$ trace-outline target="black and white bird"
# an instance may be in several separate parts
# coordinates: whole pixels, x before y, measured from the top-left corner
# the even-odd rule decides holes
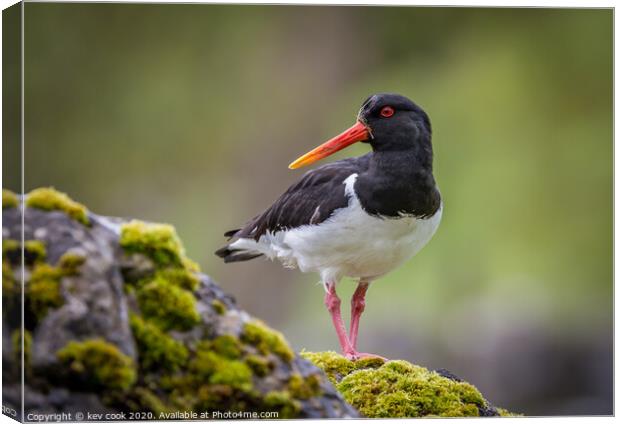
[[[356,345],[360,318],[365,306],[365,295],[370,283],[404,263],[425,246],[437,230],[442,214],[442,200],[433,175],[433,157],[430,119],[420,107],[404,96],[395,94],[375,94],[364,101],[352,127],[291,163],[288,168],[293,169],[313,163],[356,142],[369,143],[373,151],[360,157],[349,158],[324,165],[308,172],[266,210],[251,220],[243,228],[225,232],[231,243],[215,252],[227,262],[243,261],[262,256],[280,261],[287,267],[295,267],[302,271],[319,273],[326,291],[325,303],[329,311],[344,355],[352,360],[371,355],[358,352]],[[340,300],[336,293],[336,285],[345,276],[359,281],[351,300],[351,321],[348,335],[340,311]]]

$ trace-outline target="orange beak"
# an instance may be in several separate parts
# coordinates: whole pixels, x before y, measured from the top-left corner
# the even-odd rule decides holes
[[[289,165],[289,169],[294,169],[308,165],[333,154],[334,153],[356,142],[368,140],[370,137],[370,133],[367,127],[362,122],[358,121],[354,125],[339,135],[324,143],[307,153],[297,159]]]

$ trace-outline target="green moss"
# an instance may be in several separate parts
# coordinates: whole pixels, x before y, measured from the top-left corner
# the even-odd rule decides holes
[[[60,258],[58,262],[58,267],[63,271],[64,275],[74,275],[78,273],[78,268],[85,263],[86,257],[82,255],[76,253],[70,252],[65,252]]]
[[[2,261],[2,294],[5,299],[10,299],[17,296],[21,293],[20,284],[15,280],[14,275],[12,269],[10,265],[7,261]]]
[[[379,358],[365,358],[355,361],[351,361],[339,354],[333,351],[319,352],[311,352],[303,351],[299,354],[304,358],[310,361],[323,370],[327,375],[329,380],[335,385],[345,376],[358,369],[373,368],[377,368],[383,365],[385,361]]]
[[[192,293],[176,286],[161,277],[157,277],[137,290],[137,298],[139,306],[144,318],[151,321],[165,331],[172,329],[184,330],[188,330],[200,321],[200,317],[196,309],[196,300]]]
[[[44,243],[38,240],[26,240],[24,243],[25,256],[29,257],[29,262],[34,262],[32,263],[40,262],[44,261],[47,255],[45,245]]]
[[[19,252],[20,248],[20,243],[18,240],[10,239],[2,239],[2,251],[3,257],[4,259],[7,255],[8,254],[14,252]]]
[[[61,363],[67,367],[68,371],[76,376],[89,388],[122,389],[127,389],[136,381],[136,371],[131,358],[121,352],[115,345],[100,339],[92,339],[81,342],[72,341],[57,352],[57,356]]]
[[[209,379],[209,383],[227,385],[233,388],[248,391],[252,388],[252,373],[249,367],[242,361],[220,361]]]
[[[513,413],[503,408],[496,408],[500,416],[505,417],[523,417],[523,414],[521,414]]]
[[[47,255],[45,245],[44,243],[38,240],[26,240],[24,243],[24,257],[26,266],[30,266],[36,263],[39,263],[44,261]],[[2,243],[3,259],[15,263],[21,263],[21,244],[18,240],[8,239],[3,239]]]
[[[184,256],[183,256],[181,261],[184,268],[190,271],[195,272],[200,272],[200,267],[197,263],[190,259]]]
[[[184,345],[162,331],[156,325],[146,322],[137,315],[132,314],[130,317],[130,325],[138,347],[139,359],[140,366],[144,369],[164,369],[172,371],[176,371],[186,364],[188,357],[188,351]]]
[[[10,252],[12,252],[19,249],[19,243],[17,240],[7,239],[2,239],[2,295],[5,302],[9,301],[13,303],[20,302],[21,286],[16,279],[10,264]],[[5,303],[5,307],[9,305]]]
[[[129,394],[125,395],[121,401],[129,406],[132,411],[139,412],[151,412],[157,415],[156,419],[160,413],[169,412],[171,411],[169,407],[152,391],[144,387],[133,387]]]
[[[404,361],[389,361],[380,365],[380,361],[369,361],[364,364],[359,361],[352,362],[343,357],[332,352],[318,353],[301,352],[303,356],[325,370],[345,399],[367,417],[372,418],[380,417],[385,418],[435,416],[453,417],[468,416],[478,416],[480,407],[484,407],[486,403],[481,394],[470,384],[451,380],[431,371]]]
[[[198,345],[195,357],[190,363],[189,368],[190,372],[212,384],[218,385],[222,385],[245,392],[249,392],[252,388],[252,372],[248,365],[242,361],[224,356],[217,353],[211,349],[211,343],[207,341],[203,341]]]
[[[274,353],[286,361],[291,361],[294,357],[294,353],[284,338],[282,334],[269,328],[262,322],[258,320],[253,320],[245,324],[242,336],[242,340],[255,346],[264,354]]]
[[[263,377],[269,374],[273,369],[273,363],[266,358],[261,356],[255,355],[248,355],[245,359],[246,364],[251,368],[255,375],[260,376],[258,377]]]
[[[150,410],[167,406],[173,410],[207,410],[214,409],[279,411],[281,418],[298,416],[301,406],[300,399],[307,399],[320,393],[320,376],[314,375],[304,378],[300,374],[292,378],[283,392],[272,392],[266,396],[254,384],[254,379],[268,375],[274,368],[268,357],[257,354],[248,354],[248,350],[255,351],[232,334],[225,334],[214,338],[188,343],[189,359],[172,372],[161,372],[153,367],[154,374],[146,370],[138,385],[157,391],[146,396],[155,402],[155,407],[143,407]],[[141,367],[143,360],[143,349],[140,340],[148,319],[130,316],[132,330],[137,340]],[[145,403],[132,394],[132,405]],[[148,385],[148,378],[155,378],[156,383]],[[151,332],[162,333],[159,327],[154,327]]]
[[[477,389],[468,383],[454,381],[421,367],[413,365],[405,361],[384,361],[377,358],[371,358],[354,361],[350,361],[335,352],[319,352],[315,353],[302,351],[300,355],[325,371],[331,381],[347,401],[368,418],[387,418],[437,416],[449,417],[478,416],[481,408],[489,406]],[[513,416],[508,411],[498,408],[500,415]],[[289,382],[289,386],[295,386],[300,382],[298,377],[294,383]]]
[[[162,278],[166,280],[170,283],[179,287],[187,290],[194,291],[198,286],[200,282],[198,278],[193,272],[188,270],[184,268],[165,268],[157,271],[156,276]]]
[[[300,355],[311,362],[326,373],[331,383],[335,385],[345,376],[357,368],[355,362],[347,360],[346,358],[332,351],[322,352],[313,352],[301,351]]]
[[[60,290],[60,279],[63,274],[60,270],[45,263],[42,263],[35,266],[32,272],[31,277],[26,286],[26,298],[30,312],[34,314],[37,319],[43,318],[47,313],[50,308],[56,308],[62,305],[63,301]]]
[[[44,318],[50,308],[57,308],[63,304],[63,300],[60,289],[60,284],[62,276],[68,276],[77,274],[78,268],[86,259],[85,257],[71,252],[67,252],[59,258],[58,266],[54,267],[44,262],[38,261],[35,265],[26,284],[25,293],[29,311],[38,319]],[[31,244],[30,248],[40,257],[45,254],[44,246],[38,244],[41,242],[36,242]]]
[[[69,196],[50,187],[51,188],[39,188],[28,193],[25,203],[28,207],[40,209],[48,211],[57,210],[63,211],[73,219],[85,225],[89,225],[88,211],[85,206],[72,200]]]
[[[242,347],[240,341],[235,337],[231,335],[226,334],[218,337],[212,341],[212,346],[213,350],[219,354],[229,358],[236,359],[240,357],[242,353]]]
[[[218,315],[224,315],[227,311],[227,309],[224,303],[218,299],[215,299],[211,301],[211,305],[215,311]]]
[[[288,384],[288,389],[292,396],[298,399],[307,399],[323,394],[320,385],[320,377],[314,373],[305,378],[297,373],[293,373],[290,378]]]
[[[285,391],[271,391],[266,394],[263,400],[264,406],[266,410],[279,412],[278,419],[289,419],[298,417],[301,410],[301,405],[299,401],[292,399],[290,393]]]
[[[17,195],[11,191],[7,189],[2,189],[2,209],[18,207],[19,201]]]
[[[250,401],[247,395],[235,390],[229,386],[225,385],[218,385],[210,384],[200,386],[197,391],[197,397],[194,410],[220,410],[225,409],[233,411],[238,411],[247,409],[247,406]]]
[[[175,229],[171,225],[148,223],[137,220],[133,220],[122,225],[121,230],[120,244],[128,253],[140,253],[144,254],[150,258],[157,264],[161,266],[174,266],[184,268],[185,266],[184,260],[186,259],[183,247],[176,233]]]
[[[173,268],[168,267],[159,269],[143,278],[131,280],[125,280],[125,286],[127,290],[133,290],[141,288],[150,282],[156,279],[163,281],[169,284],[191,292],[195,291],[200,282],[197,276],[193,272],[183,268]]]
[[[13,332],[11,337],[13,346],[13,350],[15,357],[15,361],[20,364],[22,359],[21,353],[22,349],[22,340],[21,336],[22,332],[18,329]],[[30,331],[24,330],[23,334],[24,334],[23,346],[24,348],[24,367],[27,368],[29,367],[31,355],[32,347],[32,335]]]

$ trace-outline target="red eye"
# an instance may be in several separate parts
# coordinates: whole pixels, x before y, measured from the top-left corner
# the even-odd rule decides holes
[[[386,106],[381,109],[380,114],[381,116],[386,118],[390,117],[394,114],[394,110],[393,108],[389,106]]]

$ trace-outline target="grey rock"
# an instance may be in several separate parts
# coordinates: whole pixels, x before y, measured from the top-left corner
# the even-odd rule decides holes
[[[72,219],[60,211],[48,212],[36,209],[25,208],[24,240],[38,240],[44,243],[47,253],[46,262],[55,267],[67,251],[86,257],[77,274],[63,276],[59,282],[63,305],[51,309],[40,319],[26,317],[25,326],[32,335],[32,343],[25,369],[25,413],[100,412],[124,412],[136,410],[136,404],[128,392],[81,387],[69,378],[56,353],[70,342],[99,338],[113,344],[136,364],[140,364],[139,352],[129,321],[130,312],[138,309],[135,296],[125,288],[126,280],[138,281],[154,274],[156,266],[147,256],[140,254],[128,254],[119,246],[120,228],[126,220],[120,218],[104,217],[89,213],[90,226],[86,226]],[[359,413],[344,401],[321,370],[297,355],[289,362],[270,352],[269,359],[274,367],[267,376],[252,375],[253,388],[263,395],[272,391],[288,391],[288,383],[292,375],[318,376],[321,391],[312,397],[298,399],[299,417],[320,418],[359,417]],[[186,331],[168,331],[170,336],[188,346],[193,346],[199,341],[227,334],[239,338],[245,324],[254,318],[236,305],[234,298],[227,294],[208,275],[197,273],[200,283],[194,294],[201,323]],[[21,411],[21,367],[11,337],[21,325],[21,313],[15,305],[4,303],[3,338],[4,402],[17,411]],[[165,402],[167,394],[158,384],[164,372],[157,369],[148,372],[138,367],[137,385],[149,388],[152,394]],[[21,220],[19,208],[3,209],[3,239],[19,240]],[[221,406],[224,410],[238,407],[250,411],[253,407],[251,401],[241,399],[242,404],[224,402]],[[11,257],[11,268],[18,278],[19,258]],[[224,314],[212,305],[214,301],[226,307]],[[244,347],[250,353],[259,354],[257,348],[248,345]],[[26,286],[31,272],[31,264],[26,265]]]

